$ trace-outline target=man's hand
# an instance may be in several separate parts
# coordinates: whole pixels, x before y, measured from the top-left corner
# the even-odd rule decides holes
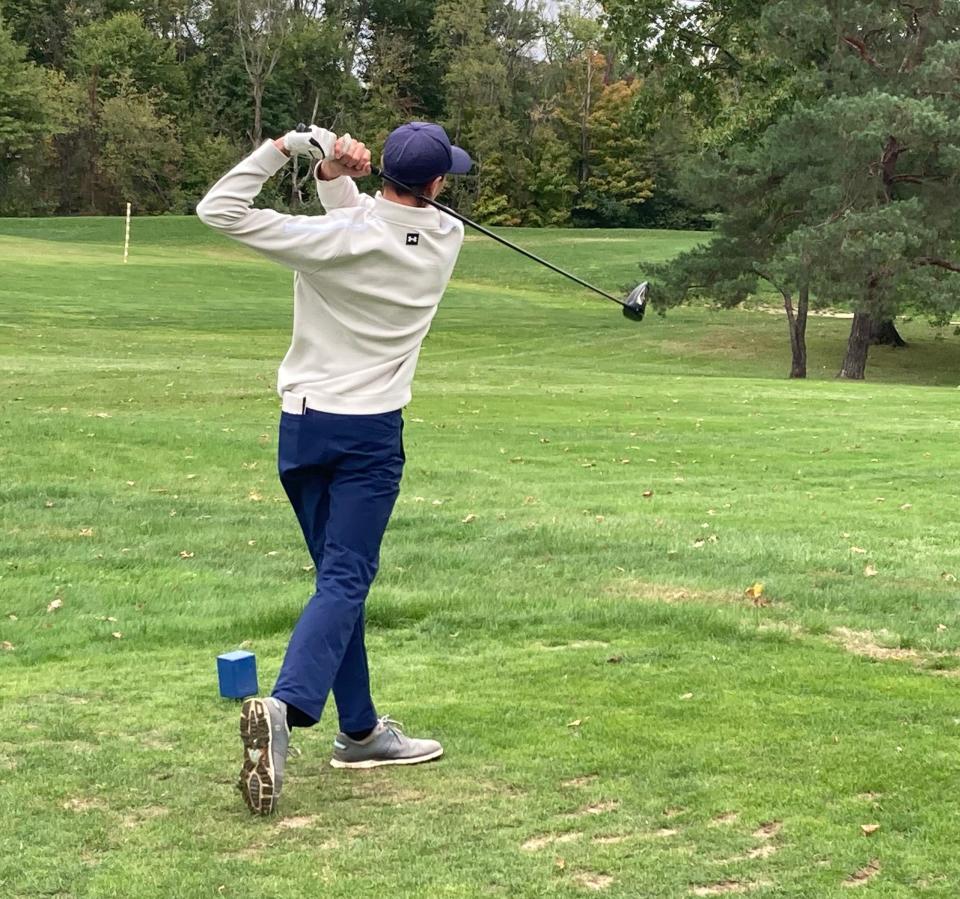
[[[288,155],[301,155],[321,160],[335,154],[335,146],[343,139],[338,139],[336,134],[313,124],[307,131],[292,131],[275,141],[276,146]]]
[[[336,140],[332,154],[328,154],[316,167],[316,175],[319,180],[330,180],[343,176],[355,178],[363,177],[371,173],[371,153],[364,143],[352,139],[348,133]]]

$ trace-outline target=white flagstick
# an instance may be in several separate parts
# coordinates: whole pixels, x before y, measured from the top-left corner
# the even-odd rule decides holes
[[[128,201],[126,205],[126,220],[124,246],[123,263],[127,263],[128,259],[130,232],[131,210],[131,205]]]

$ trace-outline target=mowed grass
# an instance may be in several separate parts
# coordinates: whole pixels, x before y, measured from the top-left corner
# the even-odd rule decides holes
[[[309,561],[275,475],[277,405],[273,375],[289,338],[291,275],[184,219],[134,220],[131,263],[121,265],[119,220],[0,221],[0,709],[0,886],[6,896],[147,897],[482,897],[893,896],[955,896],[960,877],[954,785],[960,772],[958,487],[960,339],[913,321],[904,325],[909,351],[872,350],[867,384],[834,381],[849,322],[821,317],[810,321],[811,381],[789,383],[785,321],[775,314],[682,309],[632,325],[616,309],[490,242],[470,238],[422,356],[413,403],[406,412],[407,473],[368,608],[372,667],[379,708],[447,746],[441,763],[405,770],[340,773],[327,767],[335,714],[296,738],[304,754],[290,763],[280,817],[252,820],[237,794],[237,706],[217,698],[215,655],[242,645],[257,652],[262,687],[271,686],[290,629],[311,588]],[[518,231],[512,238],[614,292],[640,279],[643,264],[664,259],[703,238],[680,233]],[[761,581],[761,605],[743,595]]]

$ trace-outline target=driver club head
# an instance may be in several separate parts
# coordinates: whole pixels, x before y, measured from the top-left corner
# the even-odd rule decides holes
[[[624,302],[623,307],[623,315],[627,318],[633,321],[641,321],[644,316],[647,299],[648,286],[648,282],[644,281],[632,290]]]

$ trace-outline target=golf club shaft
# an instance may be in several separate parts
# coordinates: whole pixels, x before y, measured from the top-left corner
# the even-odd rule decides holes
[[[578,284],[622,306],[626,306],[624,301],[610,294],[502,237],[483,226],[476,223],[446,205],[421,195],[416,194],[411,188],[376,167],[372,167],[372,174],[382,178],[403,189],[442,212],[451,216],[501,244],[520,253],[531,260],[544,266]]]

